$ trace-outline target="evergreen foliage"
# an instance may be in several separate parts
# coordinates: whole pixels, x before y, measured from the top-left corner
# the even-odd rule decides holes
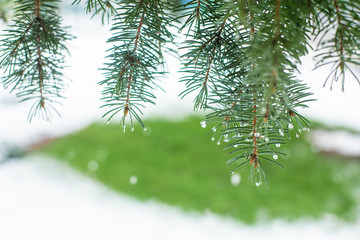
[[[309,129],[309,122],[297,112],[298,108],[305,107],[311,96],[305,84],[295,76],[301,57],[306,55],[314,38],[317,45],[316,68],[332,63],[332,69],[325,83],[329,81],[332,89],[334,82],[340,81],[344,90],[345,73],[349,72],[360,83],[351,66],[360,65],[359,52],[360,0],[299,0],[295,1],[273,0],[192,0],[183,2],[164,0],[75,0],[73,4],[86,3],[86,13],[101,14],[103,19],[112,23],[112,37],[107,41],[112,43],[103,72],[105,77],[100,83],[103,88],[104,107],[109,109],[105,115],[110,119],[116,115],[122,115],[121,123],[125,130],[125,119],[136,120],[145,128],[141,118],[143,103],[155,103],[154,89],[159,88],[157,77],[164,74],[163,51],[174,52],[170,44],[174,42],[171,28],[176,27],[187,38],[179,47],[186,53],[181,56],[184,75],[181,80],[187,87],[181,94],[182,98],[193,92],[197,93],[194,103],[194,110],[212,109],[202,125],[211,125],[211,140],[228,142],[227,148],[232,157],[228,162],[234,170],[246,163],[251,164],[255,183],[266,182],[262,161],[268,161],[280,166],[275,160],[284,153],[277,146],[286,143],[290,137],[290,131],[295,131],[297,138],[301,132]],[[30,112],[30,119],[39,112],[49,120],[48,112],[56,98],[61,96],[64,85],[62,80],[61,67],[66,49],[64,42],[72,38],[64,30],[57,12],[57,0],[16,0],[14,22],[2,41],[0,66],[7,73],[2,78],[2,85],[9,87],[23,100],[36,100]]]
[[[114,0],[109,0],[111,1],[105,0],[88,0],[86,3],[86,14],[93,13],[92,17],[93,16],[100,14],[102,15],[102,20],[104,23],[106,19],[109,23],[111,19],[115,14],[116,16],[116,8],[113,6],[116,4]],[[74,0],[73,4],[80,4],[81,2],[81,0]]]
[[[34,102],[29,114],[29,121],[36,115],[39,114],[46,120],[50,120],[52,110],[56,111],[53,105],[56,101],[56,98],[62,97],[62,93],[64,89],[64,84],[61,71],[64,59],[64,55],[67,51],[65,42],[73,38],[66,33],[61,25],[61,19],[57,14],[57,6],[58,0],[37,1],[31,0],[17,0],[15,3],[15,15],[10,30],[7,30],[1,44],[1,55],[0,65],[4,70],[6,74],[0,79],[5,88],[10,87],[12,91],[16,91],[17,96],[21,98],[21,101],[33,100]]]
[[[105,80],[99,83],[105,86],[103,93],[105,103],[104,107],[112,108],[104,115],[109,115],[109,120],[119,112],[123,112],[122,124],[125,129],[125,119],[128,114],[133,125],[133,117],[144,127],[139,115],[143,103],[151,103],[155,104],[153,90],[158,87],[156,80],[156,76],[163,74],[162,67],[164,63],[162,50],[165,43],[173,41],[172,35],[168,29],[172,26],[172,17],[164,13],[169,10],[170,5],[156,1],[139,1],[125,0],[120,2],[122,7],[119,14],[115,17],[113,26],[111,30],[114,33],[108,42],[113,43],[113,47],[109,49],[110,55],[107,57],[110,61],[103,70],[105,71]]]

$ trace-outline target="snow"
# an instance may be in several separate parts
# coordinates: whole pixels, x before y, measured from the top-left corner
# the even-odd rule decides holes
[[[336,153],[347,156],[352,157],[360,157],[360,135],[353,134],[343,131],[331,131],[319,130],[315,130],[311,132],[311,136],[312,142],[317,149],[327,152],[332,153]]]
[[[115,193],[93,180],[82,175],[52,159],[42,159],[37,157],[30,159],[15,159],[2,165],[0,169],[0,239],[9,240],[31,239],[42,240],[76,240],[80,239],[95,240],[101,239],[112,240],[124,239],[193,240],[243,239],[252,240],[264,238],[277,240],[288,239],[322,239],[331,240],[339,239],[356,240],[360,234],[360,224],[344,224],[331,215],[320,221],[304,219],[291,224],[281,220],[266,222],[260,222],[253,226],[245,225],[226,217],[221,217],[208,212],[203,214],[195,213],[185,213],[177,208],[164,205],[153,201],[141,202],[124,195]]]
[[[281,220],[267,222],[260,222],[254,226],[247,226],[228,218],[218,216],[211,213],[200,214],[196,213],[185,213],[178,209],[154,202],[141,202],[123,195],[115,193],[96,182],[79,174],[51,159],[17,159],[0,164],[0,239],[8,240],[89,239],[155,239],[159,240],[166,239],[258,239],[266,237],[268,239],[357,239],[360,234],[360,223],[344,224],[332,216],[328,216],[320,221],[303,219],[291,224]],[[71,56],[68,61],[65,75],[72,80],[66,93],[67,98],[59,108],[62,118],[54,117],[50,123],[35,119],[31,124],[26,121],[30,103],[15,103],[14,97],[0,87],[0,146],[9,145],[26,146],[40,140],[69,133],[82,128],[95,121],[100,121],[105,110],[100,108],[101,89],[96,83],[102,79],[101,68],[107,47],[105,43],[109,34],[99,21],[74,12],[65,16],[65,24],[73,26],[71,30],[78,37],[70,43]],[[310,86],[318,101],[309,104],[310,108],[302,111],[305,115],[333,125],[344,125],[360,130],[360,114],[354,104],[360,101],[360,87],[352,80],[346,81],[346,93],[340,92],[340,86],[333,92],[322,88],[323,81],[326,77],[324,70],[311,72],[307,70],[313,67],[313,61],[307,56],[302,67],[302,76]],[[169,57],[168,71],[171,73],[160,84],[166,92],[158,91],[157,106],[149,106],[143,111],[146,117],[183,117],[192,113],[192,98],[188,97],[181,100],[178,96],[184,85],[177,83],[180,74],[176,72],[179,67],[179,60]],[[89,163],[89,168],[96,169],[94,163]],[[107,153],[99,153],[104,159]],[[134,177],[129,183],[136,181]]]

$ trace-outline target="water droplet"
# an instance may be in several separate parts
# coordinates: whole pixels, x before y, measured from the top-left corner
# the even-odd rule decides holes
[[[277,160],[278,159],[278,155],[274,154],[273,157],[273,159]]]
[[[277,143],[276,146],[277,147],[279,148],[281,145],[280,143]]]
[[[260,138],[260,133],[257,132],[253,135],[258,138],[259,136]]]
[[[258,187],[263,183],[260,181],[258,182],[257,182],[254,184]]]
[[[214,132],[216,132],[216,127],[213,127],[212,130]]]
[[[221,141],[219,139],[217,142],[217,145],[220,145]]]
[[[235,143],[234,148],[237,148],[239,146],[236,144]]]
[[[109,119],[106,123],[108,126],[110,122],[110,121]]]
[[[214,135],[212,138],[211,136],[211,141],[214,141],[215,139]]]
[[[231,180],[231,184],[234,186],[236,186],[240,184],[241,178],[240,174],[236,173],[234,173],[233,175],[232,173],[230,180]]]
[[[134,127],[133,128],[132,126],[131,131],[134,132]]]
[[[91,160],[90,162],[89,160],[87,167],[89,171],[94,172],[98,169],[99,165],[98,164],[95,160]]]
[[[299,134],[296,134],[296,138],[299,138]]]
[[[222,141],[226,142],[229,142],[228,135],[229,134],[225,134],[224,136],[224,140]]]
[[[299,129],[298,132],[301,133],[302,131],[302,129]]]
[[[282,129],[279,129],[279,132],[281,136],[284,136],[284,131],[283,133]]]
[[[293,129],[294,128],[293,124],[289,123],[288,126],[289,129]]]
[[[201,121],[200,123],[202,128],[206,128],[206,121]]]
[[[265,142],[269,142],[269,138],[266,137],[265,140]]]
[[[131,176],[129,180],[129,183],[133,185],[137,183],[138,180],[136,176]]]
[[[143,130],[144,132],[148,130],[147,129],[146,126]]]
[[[124,127],[123,125],[123,131],[125,134],[126,129],[125,125]]]

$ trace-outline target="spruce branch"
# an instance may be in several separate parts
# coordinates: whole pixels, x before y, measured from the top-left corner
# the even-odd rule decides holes
[[[112,53],[107,57],[110,61],[104,69],[106,79],[99,84],[106,86],[103,92],[105,104],[102,106],[111,108],[104,116],[108,116],[110,121],[117,114],[122,112],[122,124],[125,130],[125,119],[129,114],[131,125],[133,125],[133,117],[141,124],[143,128],[145,127],[140,117],[143,103],[149,103],[154,104],[155,95],[152,93],[154,89],[160,88],[156,82],[156,78],[164,73],[162,69],[164,64],[162,50],[167,50],[164,43],[173,42],[173,37],[168,28],[172,26],[171,19],[173,18],[169,12],[169,6],[161,1],[151,1],[143,0],[141,1],[130,0],[121,2],[120,6],[124,11],[120,13],[115,17],[112,29],[114,35],[107,41],[115,45],[109,51]]]
[[[341,81],[342,91],[345,89],[345,75],[348,71],[356,80],[360,85],[360,81],[353,70],[353,66],[360,66],[360,46],[357,44],[360,39],[360,35],[358,30],[360,26],[360,19],[359,15],[360,9],[360,1],[330,0],[332,1],[327,1],[328,7],[326,8],[322,7],[322,5],[318,6],[321,17],[318,21],[319,23],[319,27],[316,33],[316,39],[318,39],[317,54],[315,57],[316,61],[317,59],[316,68],[331,64],[331,68],[330,72],[324,83],[324,87],[330,80],[330,89],[332,89],[335,82]]]
[[[299,15],[297,11],[301,3],[296,5],[278,0],[266,2],[248,0],[238,4],[217,4],[220,10],[214,9],[201,15],[204,25],[200,25],[200,32],[193,26],[192,33],[187,36],[192,38],[185,41],[187,52],[184,56],[186,60],[182,71],[190,73],[181,80],[186,82],[187,89],[181,94],[185,95],[200,88],[199,93],[194,102],[195,108],[202,108],[214,110],[207,117],[206,123],[213,125],[211,139],[215,141],[215,135],[218,136],[218,145],[222,141],[230,143],[226,149],[231,149],[229,154],[236,155],[228,161],[228,165],[232,168],[232,172],[247,163],[252,167],[250,179],[256,184],[267,182],[262,160],[273,163],[277,160],[279,155],[284,155],[283,151],[276,147],[287,142],[293,128],[297,135],[308,127],[308,121],[296,112],[296,108],[306,106],[307,99],[311,94],[307,92],[307,88],[293,77],[293,73],[297,70],[296,65],[300,57],[307,53],[306,24],[302,24],[302,29],[298,27],[299,22],[307,23],[309,15]],[[237,18],[236,14],[241,11],[247,14],[247,22],[242,18]],[[184,23],[192,26],[190,21]],[[209,88],[209,78],[212,83]]]
[[[307,103],[312,100],[308,88],[296,75],[301,58],[307,54],[313,36],[317,42],[316,67],[332,66],[324,85],[330,81],[331,87],[340,80],[344,91],[345,74],[352,75],[360,83],[352,67],[360,65],[360,31],[360,0],[300,0],[296,1],[270,0],[193,0],[183,3],[167,0],[86,0],[86,13],[101,14],[104,21],[112,22],[112,36],[107,41],[112,45],[108,51],[107,62],[103,68],[104,80],[99,83],[103,88],[103,107],[107,109],[104,115],[110,120],[119,114],[125,131],[125,120],[129,118],[132,128],[135,119],[145,129],[141,118],[143,106],[147,103],[154,104],[156,97],[153,92],[160,88],[157,79],[165,73],[165,63],[164,52],[177,52],[172,46],[173,38],[171,28],[176,28],[186,37],[180,46],[182,64],[180,81],[186,84],[180,96],[184,97],[195,92],[194,109],[211,111],[201,125],[210,127],[211,141],[217,140],[217,144],[226,143],[225,149],[231,157],[227,163],[232,172],[244,167],[250,168],[250,181],[258,185],[267,181],[265,174],[266,163],[270,163],[283,168],[277,158],[285,154],[280,146],[286,144],[292,136],[299,137],[302,132],[309,130],[309,121],[299,113],[299,108],[307,107]],[[6,73],[1,79],[3,86],[12,88],[23,101],[30,100],[35,102],[30,112],[30,119],[40,112],[47,120],[50,116],[49,110],[56,111],[53,105],[62,95],[64,85],[61,72],[64,55],[67,51],[64,42],[71,39],[60,25],[61,20],[57,15],[57,0],[16,0],[14,8],[15,12],[14,25],[6,33],[1,45],[0,66]],[[81,0],[74,0],[72,4],[80,4]]]
[[[61,98],[64,87],[61,70],[67,48],[63,43],[73,38],[63,30],[60,24],[62,20],[57,15],[57,1],[26,0],[28,1],[15,1],[15,13],[14,24],[7,32],[6,36],[2,41],[0,61],[0,66],[4,69],[5,75],[0,79],[5,87],[10,87],[22,101],[32,100],[34,103],[30,110],[29,117],[30,122],[39,113],[45,120],[50,120],[53,111],[57,112],[53,105],[56,101],[55,98]]]
[[[101,14],[102,20],[103,23],[107,22],[108,24],[112,18],[116,15],[117,11],[116,12],[117,1],[111,0],[87,0],[86,3],[86,13],[89,14],[89,13],[93,13],[92,17],[97,16],[95,15]],[[78,5],[80,4],[82,0],[74,0],[72,4],[73,6],[74,4]]]

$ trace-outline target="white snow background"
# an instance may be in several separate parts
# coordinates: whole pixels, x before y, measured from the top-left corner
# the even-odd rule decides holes
[[[134,199],[114,192],[52,159],[17,159],[0,164],[0,240],[33,240],[126,239],[207,239],[298,239],[360,239],[360,222],[353,224],[344,223],[329,214],[319,221],[301,219],[291,224],[280,219],[269,222],[260,222],[253,226],[248,226],[227,218],[211,214],[185,213],[178,209],[154,202],[140,202]],[[79,14],[79,9],[70,7],[68,3],[64,11],[64,24],[73,26],[70,31],[78,37],[70,43],[71,56],[68,60],[65,75],[72,80],[66,93],[67,98],[59,108],[62,118],[53,117],[51,124],[37,119],[30,124],[26,120],[31,103],[18,103],[6,90],[0,89],[0,144],[25,146],[45,138],[61,135],[83,128],[95,121],[101,121],[101,115],[106,111],[100,108],[101,89],[97,84],[103,77],[98,68],[102,67],[108,46],[104,43],[110,35],[107,26],[102,26],[98,18],[89,20],[90,16]],[[310,56],[304,58],[301,70],[301,76],[311,88],[318,100],[309,104],[309,109],[300,111],[307,116],[331,125],[347,126],[360,131],[360,115],[359,110],[360,88],[354,79],[348,78],[345,87],[345,93],[342,93],[340,84],[336,85],[333,91],[322,87],[327,74],[327,69],[310,71],[315,64]],[[184,86],[176,82],[179,78],[179,61],[169,56],[168,77],[163,79],[162,86],[167,93],[159,92],[156,106],[149,106],[143,111],[146,117],[158,116],[176,118],[188,116],[192,111],[192,97],[181,100],[178,96]],[[353,148],[360,149],[356,144]]]

